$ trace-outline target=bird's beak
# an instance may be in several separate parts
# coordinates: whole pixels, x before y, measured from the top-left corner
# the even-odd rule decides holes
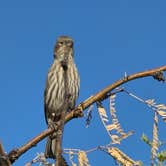
[[[64,57],[62,61],[61,60],[61,64],[64,70],[68,69],[67,68],[68,60],[68,56],[66,55],[64,55]]]

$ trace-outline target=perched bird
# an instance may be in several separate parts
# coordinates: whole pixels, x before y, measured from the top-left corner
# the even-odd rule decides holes
[[[54,50],[54,61],[52,65],[49,70],[47,77],[46,86],[44,94],[45,119],[48,126],[52,126],[52,125],[56,124],[56,122],[60,121],[62,117],[61,116],[63,111],[67,112],[75,107],[76,100],[78,97],[80,85],[80,80],[78,72],[76,66],[74,62],[73,43],[73,41],[70,37],[66,36],[60,36],[57,40]],[[52,134],[54,135],[49,136],[46,144],[45,155],[47,158],[51,158],[56,159],[56,143],[57,133]],[[64,107],[65,104],[68,107]]]

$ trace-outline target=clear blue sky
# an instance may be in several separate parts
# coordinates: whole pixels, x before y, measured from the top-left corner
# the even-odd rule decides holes
[[[165,65],[166,61],[166,1],[162,0],[97,0],[85,1],[77,0],[63,1],[51,0],[47,1],[41,0],[31,0],[25,1],[17,0],[11,1],[8,0],[0,2],[0,90],[0,106],[1,110],[0,131],[0,139],[3,143],[5,150],[9,151],[15,147],[19,147],[38,134],[42,131],[47,128],[44,118],[43,103],[43,93],[47,71],[53,60],[53,49],[56,38],[60,35],[69,35],[75,40],[75,60],[78,67],[81,78],[81,88],[78,102],[82,101],[115,81],[123,77],[125,72],[129,74],[160,66]],[[122,142],[118,147],[134,159],[143,161],[145,165],[149,165],[150,151],[147,145],[140,141],[141,134],[144,132],[151,138],[152,117],[152,113],[147,107],[124,94],[119,94],[116,103],[118,115],[123,128],[127,131],[134,130],[135,134]],[[94,107],[93,119],[89,128],[85,129],[85,118],[71,121],[65,128],[64,143],[64,148],[79,148],[87,150],[96,146],[109,143],[109,138],[102,125]],[[137,95],[146,99],[151,98],[155,98],[157,102],[166,103],[164,93],[166,89],[166,85],[148,78],[128,83],[124,87]],[[115,161],[105,153],[99,152],[89,154],[90,165],[94,166],[109,165],[115,165]],[[37,152],[44,152],[45,140],[44,140],[21,157],[13,166],[21,166],[35,157]],[[164,132],[166,128],[165,124],[161,120],[159,128],[161,139],[166,141],[166,135]]]

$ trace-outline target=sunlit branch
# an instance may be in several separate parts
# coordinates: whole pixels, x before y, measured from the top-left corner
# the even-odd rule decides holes
[[[151,76],[159,81],[165,81],[165,79],[163,75],[163,71],[166,71],[166,66],[162,66],[162,67],[157,68],[150,70],[149,70],[142,72],[137,73],[130,75],[126,75],[121,79],[115,82],[109,86],[100,91],[86,100],[80,103],[76,108],[66,115],[65,120],[65,124],[74,118],[82,117],[83,115],[83,110],[84,110],[94,103],[105,99],[109,97],[111,92],[121,85],[133,80],[145,77],[147,77]],[[13,150],[9,152],[8,157],[11,163],[16,162],[14,161],[20,157],[20,156],[38,143],[49,135],[53,133],[55,129],[53,129],[49,128],[38,135],[24,145],[19,148]],[[57,128],[58,130],[58,127]]]

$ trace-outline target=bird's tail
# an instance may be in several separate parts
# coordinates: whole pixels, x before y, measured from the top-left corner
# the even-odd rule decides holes
[[[56,159],[56,155],[55,151],[56,147],[55,149],[56,145],[56,138],[54,138],[48,137],[45,149],[45,154],[46,158],[49,158]]]
[[[45,149],[45,157],[48,158],[56,159],[56,154],[55,150],[57,145],[56,146],[57,143],[56,138],[48,137]],[[59,164],[61,166],[68,166],[67,162],[66,161],[63,156],[61,156],[61,160]]]

